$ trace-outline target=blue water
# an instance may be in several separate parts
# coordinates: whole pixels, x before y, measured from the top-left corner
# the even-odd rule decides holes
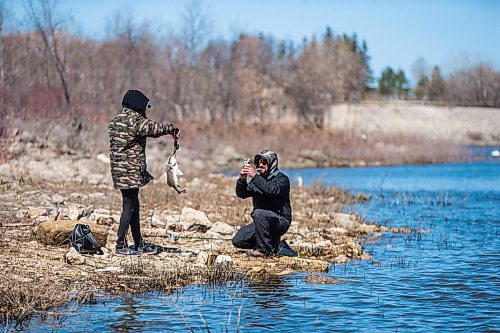
[[[30,331],[61,331],[214,332],[408,332],[475,332],[500,331],[500,162],[490,162],[420,166],[376,167],[363,168],[286,170],[293,182],[300,177],[306,185],[319,181],[346,189],[355,194],[362,192],[370,197],[369,201],[347,208],[374,222],[389,226],[403,226],[430,231],[423,234],[399,234],[385,233],[375,242],[366,240],[365,250],[374,256],[372,260],[354,261],[340,265],[332,265],[328,276],[347,280],[347,283],[330,285],[307,284],[303,273],[273,279],[261,284],[236,283],[213,287],[191,286],[171,295],[152,293],[139,296],[115,298],[96,305],[82,306],[59,324],[53,321],[31,323]]]

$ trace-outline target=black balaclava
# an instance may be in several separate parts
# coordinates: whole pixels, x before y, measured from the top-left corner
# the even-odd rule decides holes
[[[258,169],[259,160],[263,158],[267,160],[268,164],[268,170],[266,174],[264,176],[266,177],[272,174],[276,171],[278,170],[278,158],[276,153],[268,149],[262,151],[254,157],[254,164]]]
[[[128,90],[125,94],[122,101],[122,106],[143,114],[145,114],[146,108],[151,107],[149,104],[149,98],[142,93],[141,91],[137,90]]]

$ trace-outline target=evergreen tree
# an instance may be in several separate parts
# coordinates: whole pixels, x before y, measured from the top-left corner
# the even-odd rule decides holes
[[[373,72],[370,67],[369,65],[370,57],[368,54],[368,49],[367,44],[365,40],[363,40],[361,50],[362,61],[366,71],[366,75],[365,90],[369,90],[370,88],[370,84],[374,81]]]
[[[441,69],[437,66],[436,65],[433,69],[431,79],[429,86],[429,99],[432,100],[442,100],[444,96],[446,88],[446,85],[444,80],[441,74]]]
[[[424,73],[419,79],[414,91],[416,98],[420,100],[424,100],[428,99],[429,79]]]
[[[399,98],[400,98],[407,95],[410,90],[409,87],[409,82],[407,79],[403,70],[399,69],[399,70],[395,76],[394,80],[395,84],[395,91],[398,97]]]
[[[331,27],[327,26],[326,31],[324,37],[324,41],[333,41],[333,31]]]
[[[390,67],[386,67],[383,71],[381,76],[378,81],[378,89],[380,94],[382,95],[389,96],[393,94],[394,94],[395,88],[395,75],[393,69]]]
[[[390,67],[387,67],[382,73],[380,80],[379,78],[378,86],[379,94],[387,96],[396,96],[400,98],[407,95],[409,91],[409,83],[405,75],[403,70],[399,69],[397,73]]]

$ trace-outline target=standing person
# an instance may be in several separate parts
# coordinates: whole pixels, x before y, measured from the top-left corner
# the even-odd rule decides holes
[[[119,189],[122,195],[123,205],[118,231],[118,236],[115,251],[115,255],[131,255],[152,254],[156,253],[156,248],[146,246],[140,231],[140,217],[139,188],[149,183],[154,178],[147,172],[146,155],[146,137],[158,137],[169,134],[176,140],[180,137],[180,130],[172,124],[163,124],[149,120],[146,116],[146,109],[150,108],[149,99],[140,90],[128,90],[123,97],[121,112],[115,116],[108,126],[110,162],[111,172],[114,188]],[[129,250],[126,237],[130,225],[135,248]]]
[[[264,150],[254,157],[254,166],[248,164],[243,166],[236,184],[236,195],[240,198],[245,198],[252,197],[254,210],[251,215],[254,223],[241,227],[232,240],[234,246],[238,248],[249,249],[255,249],[247,254],[256,257],[266,257],[274,255],[278,253],[280,242],[280,237],[287,232],[292,220],[292,212],[290,202],[290,182],[288,176],[278,170],[278,157],[275,152],[268,150]],[[255,167],[258,167],[258,174]]]

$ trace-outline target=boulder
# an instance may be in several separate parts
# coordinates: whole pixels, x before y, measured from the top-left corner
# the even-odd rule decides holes
[[[36,232],[36,237],[38,242],[47,245],[60,245],[69,244],[69,236],[73,230],[75,225],[82,222],[73,220],[59,220],[55,221],[49,221],[40,223]],[[107,228],[92,222],[85,222],[90,228],[99,245],[103,246],[106,244],[108,231]]]
[[[232,235],[234,232],[234,228],[231,226],[225,223],[221,222],[217,222],[213,224],[209,231],[222,235]]]
[[[212,223],[207,217],[205,213],[189,207],[183,207],[180,218],[180,222],[185,228],[184,230],[194,231],[205,232],[212,227]]]
[[[333,220],[336,227],[339,227],[344,228],[350,230],[354,230],[359,223],[356,216],[354,215],[347,214],[343,213],[332,213],[331,216]]]

